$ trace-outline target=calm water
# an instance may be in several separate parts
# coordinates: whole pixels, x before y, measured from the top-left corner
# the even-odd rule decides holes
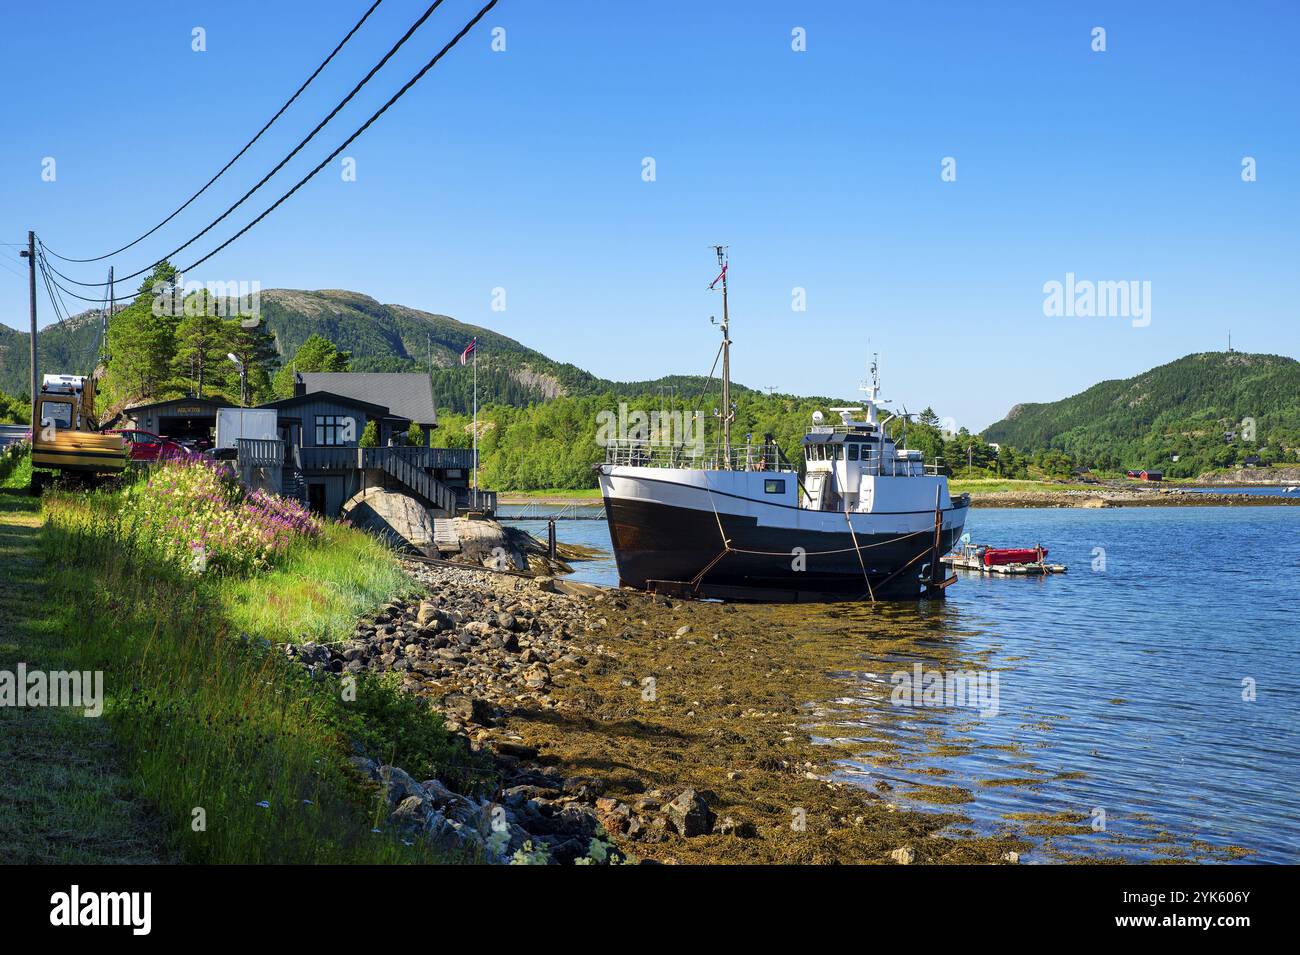
[[[1245,861],[1300,862],[1300,660],[1295,591],[1300,575],[1300,509],[1290,507],[974,510],[967,526],[974,541],[996,545],[1044,544],[1069,573],[1042,579],[1009,579],[963,574],[943,604],[810,607],[817,625],[835,625],[870,654],[871,637],[925,627],[928,642],[912,656],[895,656],[844,676],[845,696],[818,709],[816,722],[836,720],[838,740],[879,739],[884,731],[901,749],[898,763],[845,760],[842,778],[871,786],[890,784],[889,799],[905,803],[920,784],[962,787],[975,797],[970,803],[932,808],[960,811],[979,832],[1008,829],[1050,839],[1031,859],[1048,860],[1057,852],[1149,859],[1185,852],[1192,858],[1230,859],[1230,846],[1251,850]],[[890,673],[941,659],[998,673],[998,712],[989,716],[961,707],[908,710],[906,720],[890,705]],[[561,522],[559,539],[609,549],[604,522]],[[613,559],[578,563],[577,579],[616,584]],[[1066,834],[1023,827],[1048,820],[1071,821]],[[1243,701],[1243,680],[1255,682],[1255,702]],[[545,539],[545,522],[521,525]],[[1105,831],[1094,830],[1098,808],[1105,811]]]

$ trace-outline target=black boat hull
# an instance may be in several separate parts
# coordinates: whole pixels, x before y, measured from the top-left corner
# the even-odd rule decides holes
[[[726,599],[770,602],[860,599],[915,599],[927,590],[934,540],[933,531],[910,534],[852,535],[846,527],[843,533],[760,526],[756,518],[642,500],[604,497],[604,503],[621,584],[626,587]],[[941,553],[950,550],[962,533],[965,507],[947,510],[940,538]],[[949,573],[941,564],[937,577],[943,580]],[[962,520],[952,521],[957,509]]]

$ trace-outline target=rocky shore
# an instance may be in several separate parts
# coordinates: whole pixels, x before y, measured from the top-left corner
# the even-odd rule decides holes
[[[1300,504],[1300,496],[1283,496],[1231,493],[1205,493],[1174,487],[1114,487],[1100,484],[1095,490],[1067,489],[1048,491],[1009,491],[972,493],[971,507],[1028,508],[1080,508],[1202,506],[1270,506]]]
[[[802,643],[770,607],[761,618],[737,606],[678,602],[637,594],[431,563],[406,563],[423,594],[390,603],[359,623],[352,639],[332,646],[304,644],[286,650],[306,666],[338,674],[373,671],[398,673],[406,690],[427,697],[472,747],[493,753],[500,787],[482,800],[455,794],[439,780],[418,782],[400,770],[357,758],[358,769],[386,792],[390,825],[488,861],[831,862],[1015,862],[1030,844],[1012,836],[951,835],[943,831],[960,816],[905,810],[887,801],[888,784],[852,786],[834,777],[832,764],[844,751],[814,742],[815,701],[835,698],[834,665],[852,665],[852,654],[815,635]]]

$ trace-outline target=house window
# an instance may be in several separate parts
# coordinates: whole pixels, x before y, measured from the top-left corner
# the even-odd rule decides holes
[[[765,493],[772,494],[785,494],[785,479],[765,479],[764,486]]]
[[[316,415],[315,420],[315,446],[341,446],[347,443],[345,434],[346,428],[345,421],[350,420],[343,416],[335,415]]]

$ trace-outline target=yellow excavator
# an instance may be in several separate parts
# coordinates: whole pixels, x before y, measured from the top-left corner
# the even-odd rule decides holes
[[[31,493],[39,496],[45,485],[61,474],[75,475],[84,482],[93,484],[99,476],[120,474],[128,465],[123,435],[100,433],[94,416],[95,384],[92,376],[56,375],[43,375],[35,417],[37,426],[32,435],[32,466]]]

